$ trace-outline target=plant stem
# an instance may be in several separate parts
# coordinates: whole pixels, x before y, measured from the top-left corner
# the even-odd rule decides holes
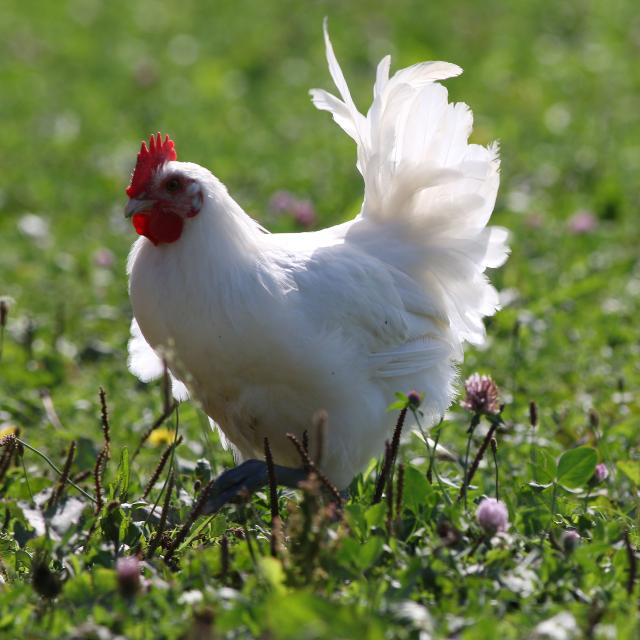
[[[162,488],[152,508],[147,517],[143,526],[146,527],[151,517],[154,513],[166,488],[174,468],[174,464],[175,452],[177,445],[179,426],[179,409],[177,404],[174,405],[176,416],[176,425],[174,437],[174,441],[172,447],[168,473]]]
[[[529,418],[530,424],[529,439],[530,437],[529,446],[529,455],[531,463],[535,469],[537,465],[537,455],[536,430],[538,422],[538,410],[535,402],[531,400],[529,407]]]
[[[267,465],[269,486],[269,497],[271,516],[271,529],[270,548],[272,557],[277,557],[278,553],[278,537],[276,529],[278,528],[280,518],[279,514],[278,501],[277,483],[272,453],[268,438],[264,437],[264,443],[265,461]],[[302,445],[308,453],[308,436],[307,438],[306,446]]]
[[[398,474],[396,483],[397,487],[396,496],[396,518],[399,527],[401,521],[403,502],[404,480],[404,464],[400,463],[398,466]]]
[[[463,485],[461,488],[458,498],[459,501],[464,496],[466,502],[467,489],[471,482],[484,456],[484,454],[490,442],[493,438],[495,431],[500,423],[497,419],[492,420],[491,426],[484,439],[468,471]]]
[[[629,565],[628,572],[628,577],[626,585],[626,590],[629,595],[633,595],[634,586],[637,576],[637,561],[635,556],[635,552],[631,544],[628,529],[624,533],[624,543]]]
[[[340,493],[336,487],[318,467],[314,461],[310,458],[308,454],[304,449],[302,445],[295,435],[287,432],[286,437],[290,440],[297,450],[303,463],[305,471],[308,474],[312,472],[316,474],[321,483],[326,487],[329,492],[340,506],[342,505],[344,501]]]
[[[374,493],[373,504],[380,502],[384,488],[387,482],[387,475],[393,475],[395,462],[399,448],[401,432],[405,421],[407,412],[409,407],[405,406],[401,410],[399,414],[390,445],[385,450],[385,454],[381,471],[376,486]],[[412,406],[411,410],[415,417],[415,411]]]
[[[385,451],[381,467],[376,482],[372,504],[376,504],[380,502],[382,498],[382,495],[386,481],[388,475],[391,467],[391,461],[390,444],[387,439],[385,442]]]
[[[60,476],[62,476],[62,472],[44,453],[28,444],[24,441],[18,438],[15,440],[25,447],[38,455]],[[67,482],[72,486],[95,504],[97,503],[97,500],[74,482],[71,479],[67,478]]]
[[[442,428],[443,419],[442,417],[436,429],[433,448],[434,455],[430,457],[429,466],[427,470],[427,478],[431,484],[432,481],[432,477],[435,458],[437,454],[437,448],[441,434]]]
[[[550,530],[553,523],[555,514],[556,512],[556,503],[557,497],[558,483],[554,482],[552,497],[551,508],[551,522],[549,528]]]
[[[171,494],[173,493],[173,488],[175,479],[175,475],[172,471],[168,476],[168,483],[165,495],[164,505],[162,510],[159,524],[153,535],[150,539],[148,547],[144,557],[148,559],[152,557],[158,545],[160,544],[161,538],[165,530],[168,514],[170,507]]]
[[[464,470],[462,492],[464,499],[465,510],[469,509],[468,508],[467,491],[469,479],[468,472],[468,466],[471,444],[474,432],[480,421],[480,415],[476,413],[472,418],[468,431],[468,437],[464,462],[463,469]]]
[[[584,498],[583,505],[583,513],[586,514],[588,510],[588,503],[591,495],[592,489],[593,488],[589,486],[588,485],[586,494]]]
[[[23,469],[25,480],[32,504],[35,504],[35,502],[32,491],[31,490],[27,472],[24,460],[24,456],[20,456],[21,460],[21,464]]]
[[[495,439],[492,437],[490,441],[493,458],[495,469],[495,486],[496,500],[499,500],[499,469],[497,455],[497,448],[495,443]]]
[[[132,461],[141,452],[142,447],[153,431],[163,424],[163,423],[173,412],[177,408],[178,404],[177,402],[173,402],[170,407],[166,408],[163,412],[144,433],[141,438],[136,449],[132,455]]]
[[[452,505],[453,503],[447,491],[437,470],[436,459],[435,461],[437,440],[434,443],[433,451],[429,444],[429,440],[420,421],[418,414],[413,408],[412,412],[428,451],[430,462],[429,469],[433,471],[439,486],[440,490],[444,495],[448,505]],[[439,436],[440,428],[438,430],[437,439]],[[442,419],[438,426],[439,428],[442,422]]]
[[[186,521],[175,536],[166,551],[164,558],[166,563],[170,562],[174,554],[178,548],[184,541],[193,525],[202,512],[216,479],[212,480],[203,488],[198,500],[189,515]]]

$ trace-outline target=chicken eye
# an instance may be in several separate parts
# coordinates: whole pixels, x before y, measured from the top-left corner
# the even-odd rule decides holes
[[[166,181],[165,186],[166,191],[170,193],[174,193],[180,190],[182,186],[180,179],[176,177],[172,177]]]

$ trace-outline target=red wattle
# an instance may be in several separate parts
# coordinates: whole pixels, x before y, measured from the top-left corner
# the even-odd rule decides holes
[[[179,239],[183,228],[183,220],[181,216],[172,212],[163,211],[155,209],[134,214],[132,217],[132,222],[135,229],[138,234],[146,237],[155,245],[163,243],[172,243]]]

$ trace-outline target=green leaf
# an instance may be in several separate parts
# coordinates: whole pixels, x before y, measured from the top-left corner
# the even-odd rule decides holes
[[[636,486],[640,485],[640,463],[636,461],[624,460],[626,461],[618,461],[617,466]]]
[[[129,459],[128,448],[125,446],[122,451],[117,474],[117,483],[120,502],[127,502],[128,498],[128,491],[130,476]]]
[[[224,514],[220,513],[215,516],[209,523],[208,531],[208,535],[212,538],[216,538],[222,535],[228,530],[229,524],[227,518]]]
[[[259,559],[259,565],[263,576],[272,588],[277,592],[282,593],[286,591],[285,584],[286,576],[280,560],[268,556],[264,556]]]
[[[554,459],[546,449],[536,447],[531,453],[531,461],[530,465],[533,481],[538,485],[548,485],[554,481],[556,474],[556,465]]]
[[[85,601],[92,596],[92,580],[89,572],[85,572],[71,578],[64,583],[64,596],[71,602],[77,604]]]
[[[342,545],[338,553],[338,557],[343,564],[352,566],[362,571],[366,570],[376,562],[383,549],[384,543],[384,538],[377,536],[372,536],[366,542],[362,543],[353,538],[346,538],[342,541]]]
[[[387,408],[388,412],[400,410],[407,408],[409,404],[409,400],[407,395],[399,392],[395,393],[396,400],[390,404]]]
[[[94,591],[94,597],[96,596],[105,595],[115,590],[117,586],[116,579],[116,574],[113,570],[102,567],[98,567],[94,569],[91,577]]]
[[[380,502],[380,503],[373,505],[365,510],[364,517],[369,529],[376,527],[383,527],[386,521],[387,509],[386,502]]]
[[[574,449],[564,452],[559,459],[556,472],[556,481],[563,486],[571,489],[578,488],[585,485],[592,478],[597,462],[597,452],[592,447],[579,447]]]
[[[352,531],[357,535],[363,537],[368,534],[369,526],[365,517],[365,509],[363,505],[355,503],[356,504],[347,504],[345,507],[345,519]]]
[[[534,482],[529,482],[528,485],[530,487],[534,490],[537,491],[541,491],[545,490],[553,485],[553,483],[551,482],[542,484]]]
[[[119,525],[118,538],[119,541],[123,541],[125,538],[129,529],[129,525],[131,524],[132,520],[130,510],[126,509],[121,509],[121,512],[123,515]]]
[[[404,480],[403,502],[405,507],[414,513],[418,513],[421,508],[427,507],[432,503],[433,491],[432,487],[427,480],[424,473],[419,470],[415,467],[409,465],[405,467]]]

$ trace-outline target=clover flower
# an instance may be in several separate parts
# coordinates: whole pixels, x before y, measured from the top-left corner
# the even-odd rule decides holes
[[[609,477],[609,472],[607,467],[604,463],[600,463],[596,465],[592,478],[592,484],[599,484],[605,481]]]
[[[269,202],[269,209],[276,214],[289,214],[301,226],[306,227],[310,227],[315,224],[317,215],[314,207],[311,201],[306,199],[300,199],[290,192],[282,190],[274,193]]]
[[[114,255],[108,248],[102,247],[94,252],[93,257],[93,261],[95,266],[105,269],[109,269],[113,266],[115,259]]]
[[[275,213],[285,213],[290,211],[294,206],[297,200],[293,194],[287,191],[279,190],[273,194],[269,202],[269,208]]]
[[[493,534],[506,531],[508,526],[508,511],[506,505],[501,501],[491,498],[486,498],[481,501],[476,511],[476,519],[480,527],[488,534]]]
[[[461,403],[462,407],[477,414],[493,415],[497,415],[501,409],[498,400],[498,389],[495,383],[490,376],[485,375],[481,376],[477,373],[473,373],[465,382],[465,388],[466,394],[464,399]]]
[[[574,235],[590,233],[596,229],[598,225],[598,218],[592,213],[585,210],[581,210],[574,213],[567,221],[567,227],[570,233],[574,234]]]
[[[298,200],[292,208],[292,214],[295,221],[300,225],[307,228],[313,226],[316,221],[316,212],[310,200]]]

